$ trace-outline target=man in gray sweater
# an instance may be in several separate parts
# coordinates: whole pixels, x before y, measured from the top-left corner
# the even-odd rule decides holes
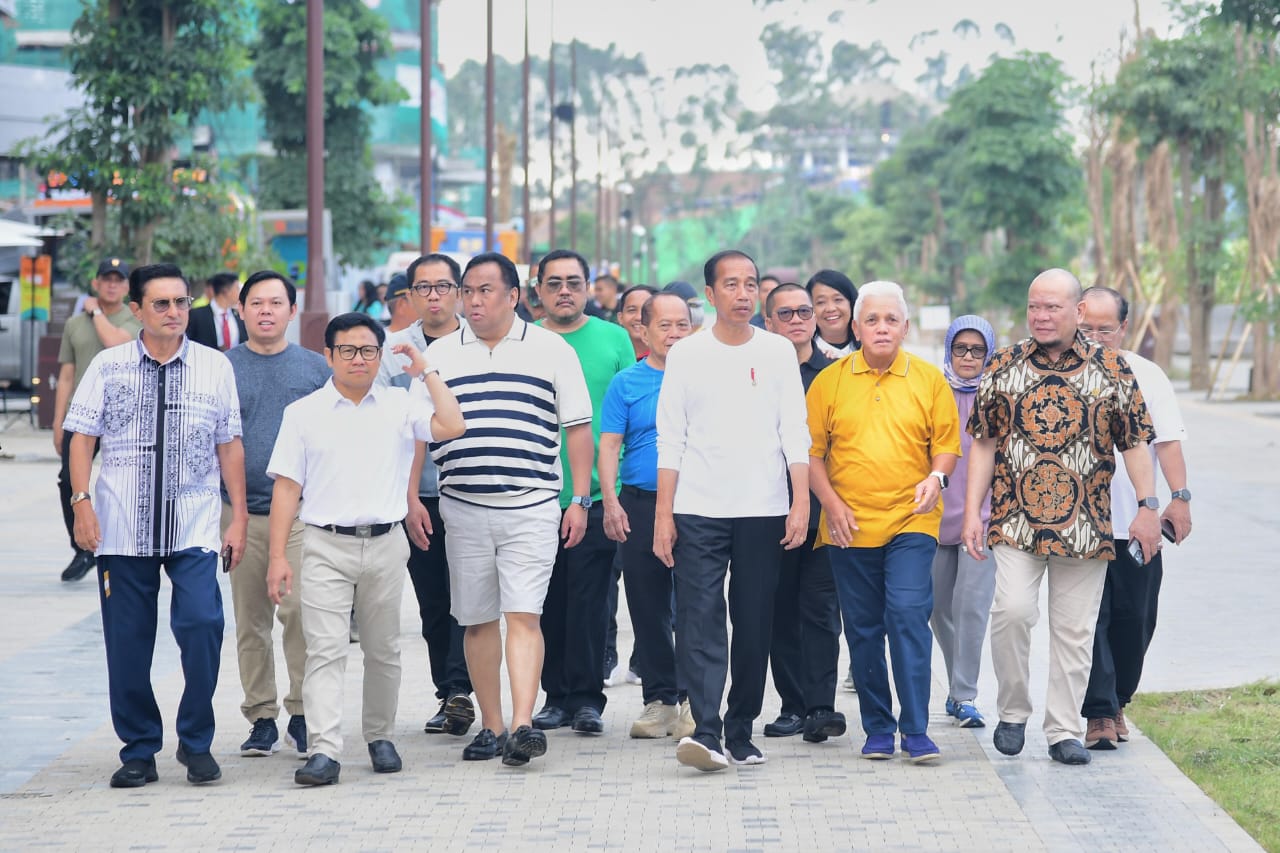
[[[287,405],[324,385],[331,373],[323,356],[286,341],[286,329],[297,313],[295,284],[271,270],[254,273],[243,285],[239,297],[248,340],[225,353],[235,373],[243,425],[249,522],[244,556],[230,577],[236,625],[238,662],[244,698],[240,709],[252,726],[250,736],[241,746],[242,756],[268,756],[281,747],[276,719],[279,712],[272,633],[274,618],[281,622],[286,665],[290,684],[283,703],[290,716],[286,735],[301,758],[307,754],[307,739],[302,690],[306,653],[299,606],[299,583],[277,608],[267,596],[268,524],[273,485],[265,470]],[[295,520],[288,544],[291,565],[300,566],[302,523]],[[223,528],[230,522],[230,509],[224,487]]]

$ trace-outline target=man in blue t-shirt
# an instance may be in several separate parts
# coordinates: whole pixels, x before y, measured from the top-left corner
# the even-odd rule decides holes
[[[604,510],[604,530],[609,539],[621,543],[624,579],[634,635],[636,665],[645,676],[641,687],[645,709],[629,730],[632,738],[687,737],[695,728],[684,693],[677,685],[672,625],[672,572],[655,557],[652,548],[657,482],[657,403],[669,347],[692,332],[689,305],[675,293],[658,293],[645,302],[641,310],[642,331],[649,350],[647,357],[617,374],[608,386],[600,417],[600,446],[597,464]],[[621,493],[617,489],[620,451],[625,451],[621,461]]]
[[[302,692],[306,653],[299,603],[300,583],[275,607],[266,594],[268,559],[268,519],[274,482],[265,472],[286,406],[324,385],[332,373],[322,355],[288,342],[284,334],[297,312],[295,285],[282,275],[270,270],[253,273],[241,288],[239,298],[248,340],[225,353],[235,374],[244,433],[245,469],[249,518],[244,556],[231,576],[239,670],[244,696],[240,709],[252,726],[249,738],[240,746],[242,756],[267,756],[279,749],[280,741],[276,719],[280,711],[272,636],[273,620],[280,620],[289,687],[283,703],[290,717],[285,734],[298,754],[305,757],[308,747]],[[291,565],[300,566],[302,524],[296,519],[288,543]],[[225,530],[231,519],[231,511],[224,485],[222,525]]]

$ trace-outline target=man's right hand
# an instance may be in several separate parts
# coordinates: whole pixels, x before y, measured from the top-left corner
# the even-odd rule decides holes
[[[842,502],[834,503],[829,505],[823,504],[823,516],[828,528],[828,537],[835,546],[842,548],[846,548],[851,546],[853,532],[859,529],[852,509]]]
[[[280,605],[283,598],[292,593],[292,581],[293,573],[287,558],[274,556],[270,558],[266,581],[268,598],[276,605]],[[284,588],[283,594],[281,590],[282,584]]]
[[[674,569],[673,547],[677,537],[673,516],[659,513],[655,516],[653,550],[656,557],[669,569]]]
[[[408,499],[408,511],[404,524],[409,537],[416,546],[425,551],[429,549],[430,543],[429,537],[433,532],[429,511],[417,496]]]
[[[964,521],[962,536],[962,548],[975,560],[982,561],[986,560],[985,545],[986,530],[981,518],[976,516],[971,518],[966,514]]]
[[[625,511],[616,499],[610,500],[603,501],[603,520],[604,532],[609,540],[621,543],[625,542],[630,529],[629,520]]]

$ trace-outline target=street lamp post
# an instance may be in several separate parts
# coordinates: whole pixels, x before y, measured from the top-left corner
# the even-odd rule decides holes
[[[484,252],[493,251],[494,207],[493,191],[494,187],[493,164],[495,142],[494,137],[495,112],[494,93],[495,60],[493,50],[493,0],[487,0],[486,5],[487,22],[486,37],[485,113],[485,217]]]
[[[433,160],[432,87],[434,56],[432,15],[434,0],[421,0],[421,13],[420,31],[421,35],[420,112],[420,253],[425,254],[431,251],[431,241],[434,212]]]
[[[306,118],[307,256],[305,309],[300,327],[300,340],[305,347],[318,351],[323,351],[324,329],[328,321],[326,301],[327,277],[324,251],[325,169],[324,86],[324,65],[323,0],[306,0]]]

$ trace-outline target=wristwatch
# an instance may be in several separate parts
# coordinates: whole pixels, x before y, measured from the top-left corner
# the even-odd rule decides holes
[[[429,374],[439,374],[439,368],[432,366],[427,366],[418,377],[418,378],[425,383]]]
[[[585,510],[589,510],[593,503],[592,498],[588,495],[586,496],[573,496],[570,501],[571,505],[579,505]]]
[[[1179,499],[1189,503],[1191,499],[1191,491],[1186,488],[1171,491],[1171,499]]]
[[[1147,498],[1139,499],[1138,504],[1139,508],[1145,508],[1153,510],[1159,510],[1159,503],[1158,498],[1152,496]]]
[[[932,471],[929,475],[938,479],[942,490],[949,488],[949,478],[945,473],[938,471]]]
[[[72,495],[69,500],[69,505],[74,506],[83,501],[87,501],[91,499],[90,493],[86,492],[79,492]]]
[[[96,308],[86,312],[91,319],[95,318],[101,310]]]

